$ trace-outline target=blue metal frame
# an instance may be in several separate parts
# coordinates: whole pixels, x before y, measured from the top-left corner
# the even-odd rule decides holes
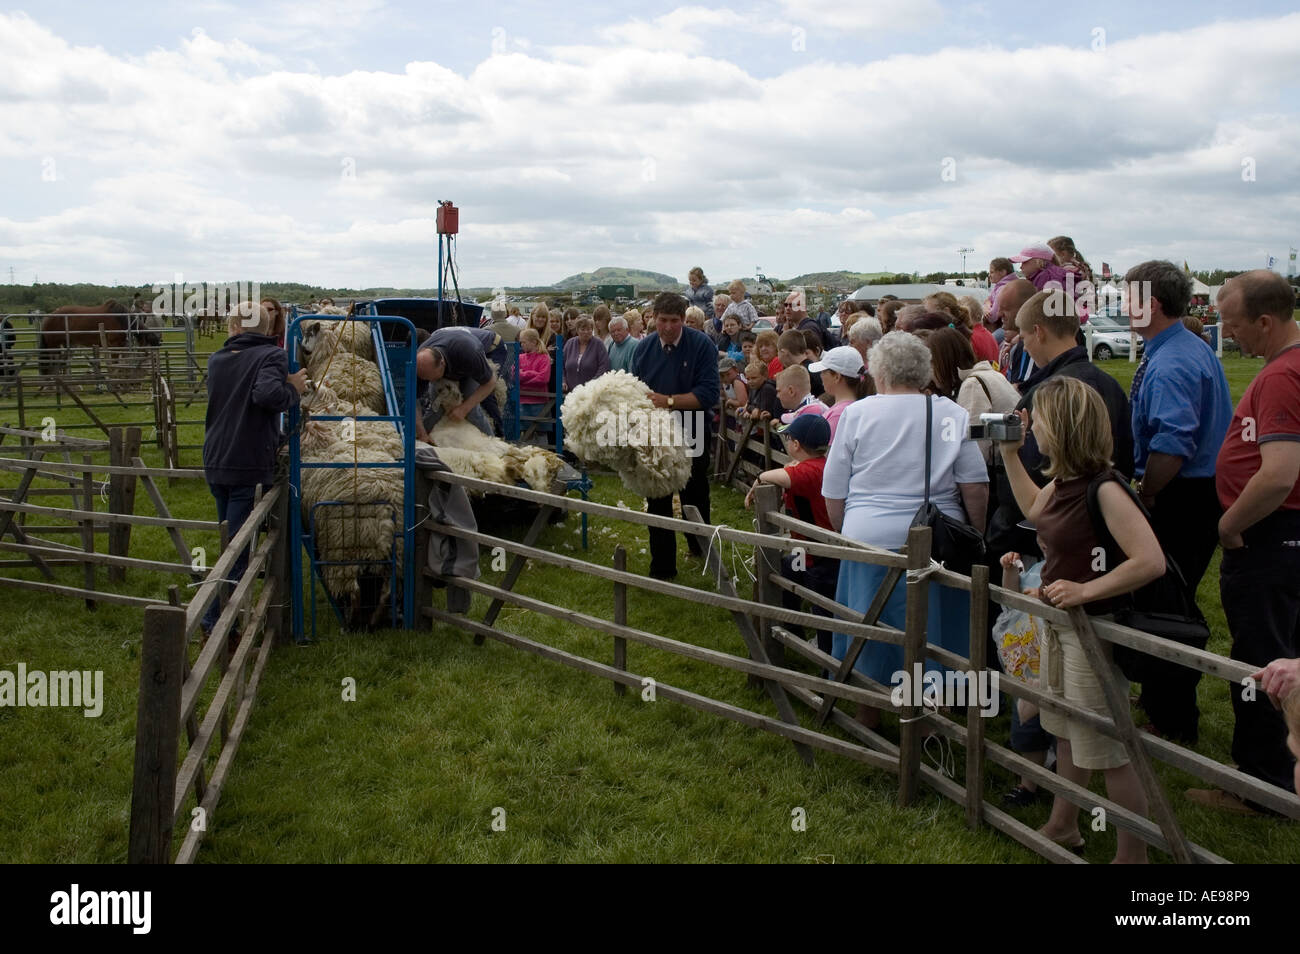
[[[350,319],[369,323],[384,390],[388,415],[358,415],[355,420],[390,421],[396,426],[403,443],[403,460],[394,463],[302,462],[299,436],[300,410],[296,405],[289,410],[288,423],[290,458],[290,502],[291,539],[296,542],[292,568],[293,633],[296,642],[304,642],[303,572],[302,557],[305,546],[315,574],[319,572],[313,541],[315,509],[304,534],[301,507],[301,478],[303,469],[403,468],[402,534],[403,538],[402,597],[402,621],[405,628],[415,628],[415,480],[416,346],[414,325],[406,318],[371,314]],[[380,325],[387,322],[403,325],[406,331],[407,360],[404,370],[404,400],[399,403],[390,372],[388,347],[384,341]],[[295,314],[285,333],[290,371],[298,370],[302,320],[306,319],[339,320],[339,316]],[[343,420],[351,415],[315,415],[318,420]],[[314,580],[312,590],[312,635],[315,635]]]

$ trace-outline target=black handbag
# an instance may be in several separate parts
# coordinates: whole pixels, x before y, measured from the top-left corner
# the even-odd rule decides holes
[[[932,451],[931,444],[932,422],[933,413],[930,394],[926,397],[925,497],[912,522],[911,527],[928,526],[931,530],[931,557],[948,569],[961,574],[968,574],[975,563],[983,562],[985,555],[985,545],[983,535],[967,523],[948,516],[930,501]]]
[[[1114,612],[1114,620],[1118,624],[1175,641],[1190,648],[1205,649],[1210,636],[1208,624],[1196,603],[1176,562],[1165,551],[1166,571],[1164,575],[1123,598],[1125,604]],[[1101,513],[1098,497],[1100,486],[1112,478],[1124,488],[1150,526],[1151,516],[1139,498],[1122,476],[1114,472],[1108,472],[1090,482],[1087,494],[1087,504],[1094,531],[1106,552],[1108,561],[1124,559],[1123,554],[1110,532]],[[1146,683],[1154,657],[1138,650],[1118,644],[1112,644],[1114,661],[1131,682]],[[1113,567],[1119,563],[1107,563]]]

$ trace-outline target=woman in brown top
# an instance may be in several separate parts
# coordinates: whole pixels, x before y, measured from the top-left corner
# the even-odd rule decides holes
[[[1126,558],[1109,571],[1087,508],[1087,491],[1091,481],[1110,470],[1113,442],[1104,402],[1096,391],[1077,379],[1060,376],[1046,380],[1034,393],[1033,431],[1049,465],[1043,472],[1054,480],[1042,489],[1034,485],[1017,453],[1023,441],[1000,445],[1008,476],[1021,511],[1036,525],[1045,560],[1039,597],[1050,605],[1065,608],[1082,605],[1092,614],[1110,612],[1114,598],[1135,590],[1165,573],[1164,555],[1154,533],[1124,488],[1109,480],[1099,486],[1098,501],[1105,524]],[[1086,789],[1093,769],[1103,769],[1110,799],[1141,816],[1148,811],[1144,791],[1121,743],[1080,722],[1043,709],[1041,716],[1043,728],[1057,737],[1057,773]],[[1107,716],[1108,712],[1098,675],[1091,667],[1073,628],[1049,623],[1039,666],[1049,693]],[[1079,853],[1084,842],[1078,828],[1078,806],[1058,795],[1042,834]],[[1115,863],[1146,863],[1146,843],[1123,829],[1118,831]],[[1115,675],[1127,687],[1118,669],[1112,665]],[[1027,411],[1020,414],[1029,425]]]

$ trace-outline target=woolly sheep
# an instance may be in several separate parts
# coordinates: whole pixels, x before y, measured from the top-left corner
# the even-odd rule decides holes
[[[311,353],[321,350],[328,354],[332,354],[341,349],[350,352],[368,360],[376,360],[370,322],[362,320],[338,321],[306,321],[302,326],[302,342],[304,352]]]
[[[675,425],[672,412],[654,406],[649,397],[649,388],[632,374],[621,370],[604,374],[570,392],[565,398],[561,411],[566,447],[583,458],[614,469],[629,489],[648,498],[665,496],[684,488],[690,478],[691,462],[683,442],[652,438],[681,432]],[[617,430],[610,425],[625,414],[628,421],[637,422],[647,439],[643,441],[627,441]],[[611,430],[615,431],[616,440],[611,440]]]
[[[314,506],[327,501],[342,501],[344,505],[325,507],[317,511],[314,536],[318,559],[360,561],[360,565],[320,567],[325,584],[335,599],[360,598],[359,577],[368,574],[386,574],[388,561],[395,545],[400,559],[402,544],[399,532],[403,501],[403,471],[399,465],[392,468],[304,468],[302,472],[301,501],[305,522],[310,520]],[[325,443],[311,427],[304,434],[304,460],[308,462],[338,461],[368,463],[393,462],[392,456],[385,451],[341,441]],[[374,506],[372,502],[383,502],[392,506]],[[324,422],[312,422],[317,428]]]

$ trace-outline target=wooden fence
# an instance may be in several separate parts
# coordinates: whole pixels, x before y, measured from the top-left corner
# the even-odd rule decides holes
[[[203,471],[147,467],[140,457],[141,434],[139,427],[109,428],[106,441],[91,440],[58,433],[49,441],[42,432],[0,426],[0,452],[8,450],[11,456],[0,456],[0,472],[19,475],[16,487],[0,491],[0,550],[23,555],[20,559],[0,561],[0,568],[36,568],[44,581],[0,576],[0,586],[81,598],[91,610],[99,601],[139,607],[167,605],[167,600],[130,596],[99,588],[97,569],[103,567],[108,583],[121,583],[131,568],[201,579],[202,573],[196,570],[184,533],[192,531],[220,532],[220,525],[214,521],[177,519],[170,512],[158,482],[164,476],[171,480],[204,480]],[[176,551],[177,563],[130,556],[132,527],[165,527]],[[82,566],[80,586],[57,581],[53,567]],[[143,489],[155,514],[136,514],[137,488]],[[79,546],[48,538],[69,535],[79,538]],[[58,486],[33,486],[38,479]],[[108,463],[95,462],[107,452]],[[106,537],[106,548],[100,548],[100,538]]]
[[[1181,862],[1222,862],[1227,860],[1187,839],[1152,769],[1154,758],[1294,819],[1300,819],[1300,798],[1133,726],[1128,695],[1102,662],[1103,642],[1125,645],[1239,685],[1254,669],[1238,662],[1084,615],[1079,609],[1066,611],[988,583],[988,568],[977,566],[969,577],[950,572],[929,560],[929,529],[914,527],[902,554],[871,547],[779,513],[779,491],[766,485],[756,494],[760,533],[703,524],[690,506],[683,519],[663,517],[450,474],[421,474],[430,479],[541,504],[535,523],[522,542],[440,524],[436,532],[502,549],[513,556],[502,585],[425,573],[425,588],[433,580],[491,599],[480,621],[430,606],[427,588],[418,600],[432,620],[471,633],[479,643],[489,638],[614,682],[617,688],[642,685],[642,676],[629,668],[627,645],[635,642],[760,679],[775,709],[776,717],[676,687],[656,684],[656,695],[787,738],[806,762],[817,748],[896,774],[900,804],[910,804],[921,781],[965,807],[968,826],[990,825],[1049,860],[1071,863],[1083,860],[983,798],[988,763],[1031,778],[1041,787],[1086,809],[1103,808],[1109,825],[1130,832]],[[865,727],[835,705],[841,700],[892,710],[891,688],[870,681],[851,667],[855,649],[866,638],[902,646],[905,673],[926,658],[963,673],[985,671],[988,601],[1073,627],[1105,683],[1109,713],[1100,714],[1063,701],[1021,681],[1002,676],[1001,690],[1089,725],[1124,744],[1148,798],[1152,818],[1141,817],[987,739],[977,700],[970,699],[962,721],[906,700],[899,710],[899,744]],[[705,550],[716,594],[627,572],[621,547],[611,568],[534,547],[543,526],[556,511],[578,512],[641,526],[662,528],[693,535]],[[728,609],[748,655],[738,656],[635,628],[627,619],[626,594],[629,586],[693,604]],[[865,614],[792,584],[776,571],[780,554],[798,548],[810,555],[871,563],[887,568],[885,580]],[[527,559],[561,567],[611,584],[615,610],[612,621],[512,591]],[[612,662],[586,658],[500,628],[496,618],[507,603],[612,636]],[[963,657],[926,642],[928,587],[941,584],[971,593],[970,654]],[[758,576],[756,599],[741,597],[718,552],[722,542],[756,547],[758,565],[772,568]],[[965,776],[959,781],[921,762],[921,740],[926,732],[941,735],[965,748]],[[850,656],[842,663],[786,630],[790,623],[813,628],[832,628],[851,638]],[[888,595],[900,583],[906,590],[906,621],[902,630],[878,622]],[[794,592],[832,615],[834,619],[780,607],[780,589]],[[823,678],[785,666],[786,653],[834,676]],[[791,703],[805,707],[808,725],[800,722]],[[782,534],[796,530],[808,539],[796,541]],[[828,721],[843,734],[827,732]]]
[[[283,481],[257,499],[251,515],[223,551],[188,606],[180,607],[173,587],[173,605],[148,607],[144,619],[128,860],[133,863],[192,863],[211,822],[249,719],[273,641],[286,641],[291,632],[288,592],[290,550],[287,487]],[[247,569],[226,599],[217,624],[192,654],[191,644],[201,632],[201,620],[212,600],[229,587],[226,580],[241,552],[249,554]],[[175,829],[184,822],[186,834],[176,848]],[[240,633],[238,644],[230,653],[230,633]],[[269,529],[259,541],[262,523],[269,523]],[[182,755],[180,741],[183,732],[187,744]],[[200,715],[200,701],[206,697],[207,707]]]

